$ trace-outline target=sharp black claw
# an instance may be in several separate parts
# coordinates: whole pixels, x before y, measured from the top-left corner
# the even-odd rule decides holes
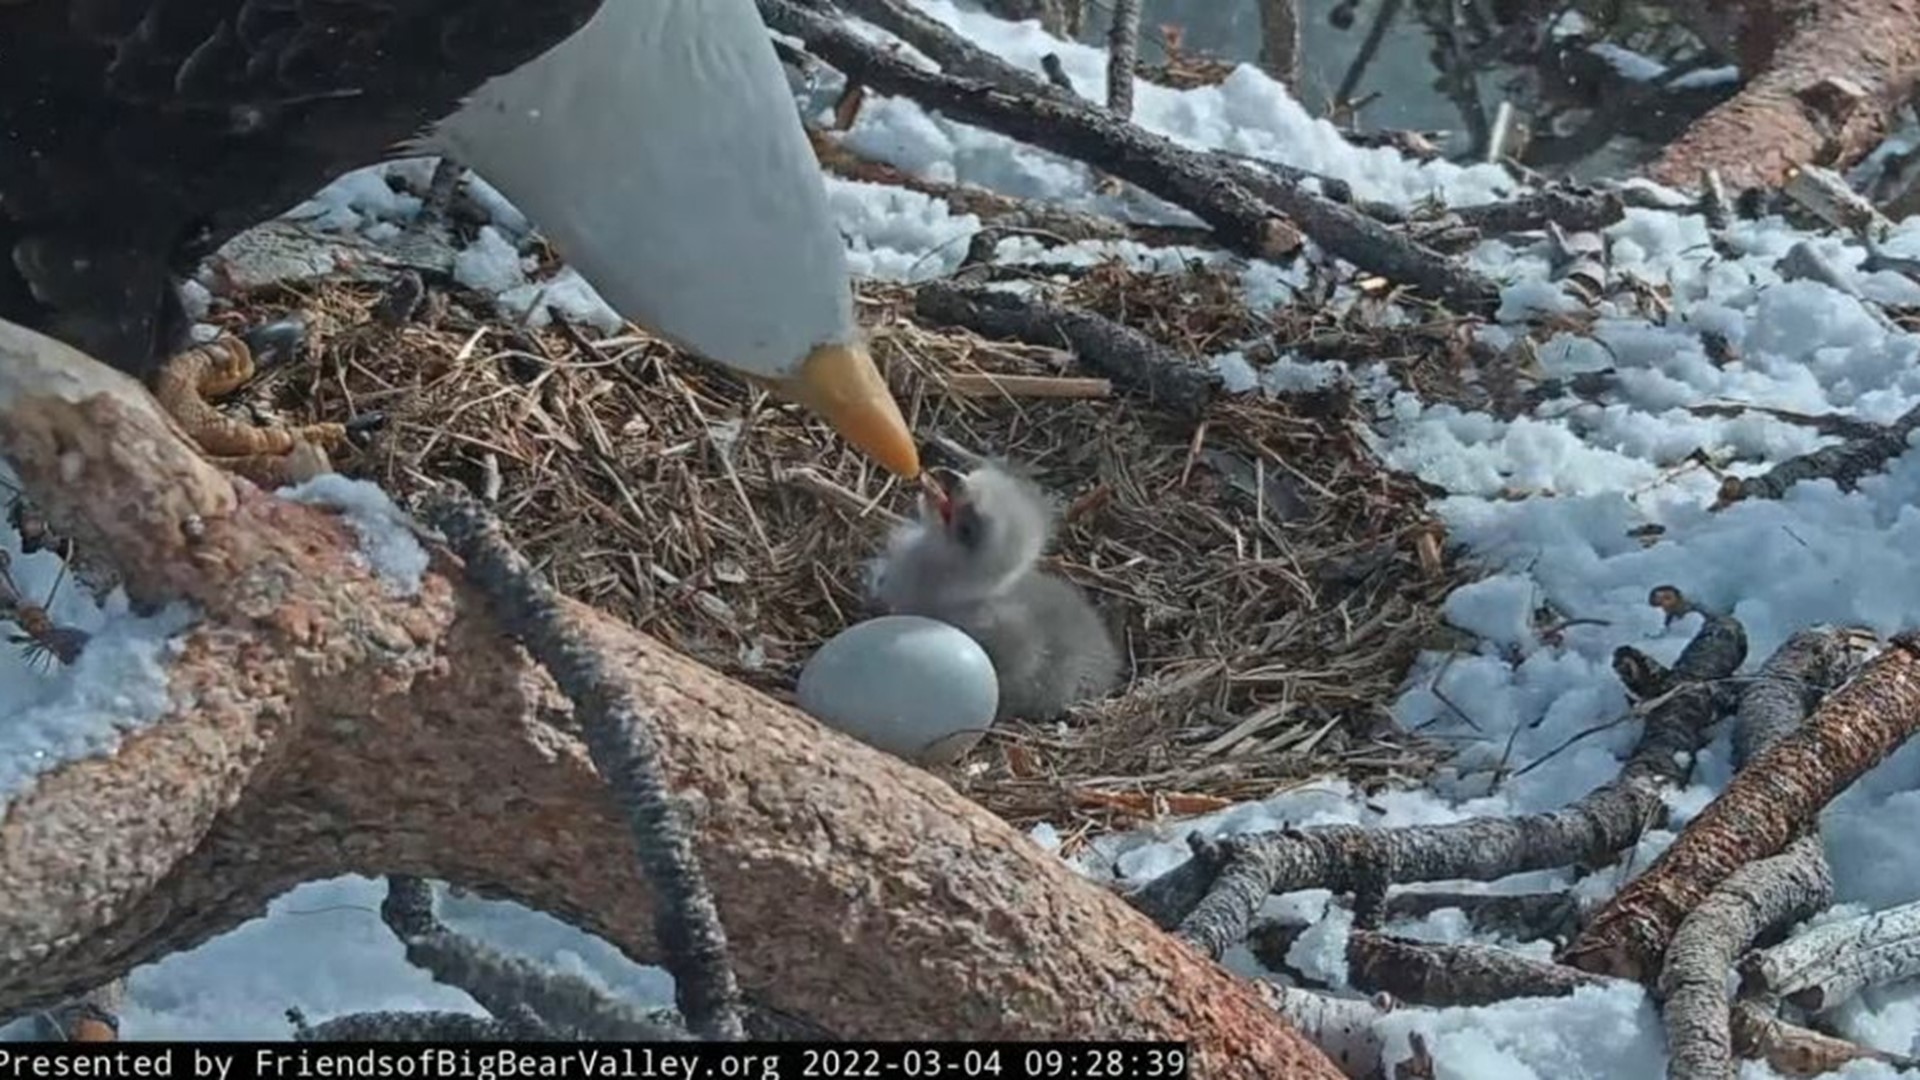
[[[256,370],[261,370],[292,360],[307,340],[307,329],[304,319],[296,316],[252,328],[241,337],[253,355]]]
[[[388,413],[376,410],[355,415],[347,420],[344,425],[349,439],[357,445],[365,445],[373,434],[385,428],[389,420]]]

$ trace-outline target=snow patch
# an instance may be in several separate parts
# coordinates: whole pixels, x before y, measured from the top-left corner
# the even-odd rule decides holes
[[[379,577],[392,596],[417,596],[430,559],[415,535],[411,520],[376,483],[327,472],[294,486],[279,489],[277,495],[290,501],[339,511],[360,542],[356,557]]]

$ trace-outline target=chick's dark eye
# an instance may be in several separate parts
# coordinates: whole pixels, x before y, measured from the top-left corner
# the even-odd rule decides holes
[[[977,545],[982,533],[980,518],[971,512],[964,511],[955,517],[953,529],[956,540],[962,545],[970,548]]]

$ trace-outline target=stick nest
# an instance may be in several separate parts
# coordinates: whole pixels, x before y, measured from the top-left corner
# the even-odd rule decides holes
[[[1069,823],[1068,842],[1163,813],[1197,813],[1336,773],[1367,786],[1422,776],[1433,755],[1396,730],[1388,711],[1418,650],[1433,644],[1441,599],[1460,579],[1415,480],[1380,467],[1364,446],[1361,405],[1339,388],[1279,400],[1222,396],[1196,428],[1120,396],[1080,400],[967,396],[947,387],[949,373],[1081,374],[1064,352],[932,330],[913,321],[911,289],[881,284],[861,289],[861,318],[922,443],[1008,457],[1031,469],[1066,508],[1050,566],[1087,588],[1117,628],[1131,668],[1128,688],[1059,722],[1001,727],[950,775],[971,797],[1016,824]],[[342,472],[375,480],[397,498],[449,477],[494,498],[494,510],[557,587],[784,701],[813,649],[871,611],[862,604],[866,567],[899,515],[914,513],[914,492],[850,451],[823,424],[637,332],[596,340],[566,325],[533,330],[496,316],[485,299],[435,286],[411,320],[395,327],[373,317],[384,290],[365,283],[260,288],[212,316],[236,328],[298,310],[310,323],[310,344],[299,361],[265,374],[223,407],[284,420],[337,420],[378,408],[392,419],[371,446],[335,462]],[[1233,276],[1199,267],[1178,276],[1146,276],[1110,263],[1088,272],[1054,298],[1126,322],[1193,358],[1254,331],[1285,337],[1326,331],[1264,323],[1246,310]]]

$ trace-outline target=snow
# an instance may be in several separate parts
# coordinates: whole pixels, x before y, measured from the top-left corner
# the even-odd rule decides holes
[[[1748,628],[1750,669],[1794,632],[1817,622],[1865,625],[1885,635],[1920,622],[1920,454],[1909,451],[1848,494],[1823,481],[1710,514],[1717,479],[1688,460],[1700,451],[1747,475],[1831,441],[1808,428],[1763,415],[1695,416],[1690,406],[1732,402],[1885,421],[1920,403],[1920,338],[1886,319],[1880,305],[1920,302],[1920,286],[1898,274],[1860,272],[1865,251],[1830,237],[1808,237],[1776,219],[1738,223],[1726,234],[1733,256],[1715,251],[1704,220],[1686,211],[1635,209],[1606,232],[1615,271],[1671,292],[1672,314],[1660,319],[1604,302],[1589,330],[1560,330],[1537,349],[1541,375],[1613,372],[1597,401],[1564,396],[1507,420],[1389,389],[1380,366],[1352,368],[1290,355],[1257,365],[1239,341],[1209,359],[1232,393],[1299,393],[1345,378],[1374,402],[1380,457],[1449,492],[1434,508],[1488,574],[1447,598],[1444,617],[1480,640],[1469,652],[1423,655],[1392,708],[1398,720],[1461,748],[1426,789],[1363,793],[1335,780],[1081,846],[1072,865],[1092,879],[1147,880],[1189,858],[1188,834],[1216,837],[1327,823],[1409,825],[1548,810],[1612,778],[1637,732],[1609,657],[1623,643],[1671,661],[1700,623],[1696,615],[1667,626],[1646,601],[1650,586],[1672,583],[1702,604],[1730,609]],[[474,1008],[409,966],[377,917],[379,883],[343,878],[301,886],[242,928],[134,973],[129,1036],[282,1037],[289,1004],[317,1019],[357,1008]],[[1642,990],[1613,987],[1472,1009],[1397,1008],[1378,1024],[1396,1057],[1421,1033],[1443,1077],[1507,1080],[1657,1076],[1665,1070],[1661,1023]],[[1135,115],[1144,126],[1182,142],[1267,158],[1347,181],[1358,197],[1403,205],[1437,194],[1458,205],[1493,199],[1514,186],[1500,168],[1407,163],[1391,150],[1352,148],[1256,69],[1243,67],[1221,85],[1182,92],[1138,83]],[[1140,220],[1192,223],[1190,215],[1141,195],[1100,194],[1087,168],[879,95],[869,95],[847,140],[856,151],[928,177]],[[108,745],[112,733],[67,703],[112,693],[157,710],[153,670],[162,634],[112,606],[92,610],[69,596],[66,617],[103,633],[97,666],[47,676],[0,657],[5,712],[0,798],[25,774],[12,725],[38,724],[37,744],[77,750]],[[1821,820],[1841,902],[1875,908],[1920,899],[1920,747],[1908,746],[1849,788]],[[923,194],[829,178],[830,201],[857,276],[920,281],[953,270],[981,223]],[[494,219],[461,254],[455,274],[517,317],[612,318],[570,269],[541,282],[527,277],[530,224],[482,182],[467,181]],[[511,905],[450,899],[449,917],[509,949],[554,958],[647,1003],[668,999],[664,975],[623,961],[602,943]],[[1051,247],[1019,235],[999,242],[1001,261],[1060,265],[1116,258],[1171,271],[1187,257],[1235,267],[1255,308],[1290,303],[1308,279],[1304,262],[1283,266],[1113,242]],[[1503,285],[1498,323],[1479,336],[1501,349],[1545,317],[1584,309],[1549,278],[1545,245],[1513,240],[1484,242],[1466,258]],[[283,495],[347,509],[369,563],[401,589],[417,586],[425,555],[377,488],[327,476]],[[1105,54],[944,0],[915,2],[997,56],[1032,72],[1053,52],[1083,94],[1103,87]],[[424,168],[406,161],[346,176],[292,212],[329,228],[372,230],[410,221],[419,199],[392,191],[384,172]],[[1337,988],[1345,985],[1346,910],[1322,889],[1268,899],[1263,914],[1305,926],[1288,964]],[[1886,987],[1834,1014],[1842,1034],[1881,1049],[1910,1053],[1920,1022],[1920,986]],[[1692,785],[1672,795],[1670,829],[1651,831],[1624,862],[1643,868],[1730,777],[1730,743],[1725,732],[1699,755]],[[1506,892],[1559,888],[1602,899],[1621,885],[1618,869],[1580,877],[1563,868],[1486,883],[1430,883],[1423,887]],[[1805,239],[1859,295],[1783,278],[1774,264]],[[1479,940],[1456,910],[1388,929],[1433,940]],[[1587,621],[1547,644],[1534,627],[1540,606]],[[1908,220],[1883,244],[1887,255],[1920,256],[1920,219]],[[1725,335],[1737,358],[1719,367],[1699,340],[1705,330]],[[1600,50],[1631,77],[1658,78],[1643,57]],[[15,561],[37,588],[52,571],[43,556]],[[1043,849],[1061,851],[1061,830],[1042,823],[1030,835]],[[839,91],[832,76],[812,90],[815,105]],[[1651,547],[1632,534],[1650,523],[1665,531]],[[1846,1077],[1890,1076],[1881,1066],[1853,1066]],[[1713,70],[1681,77],[1694,86],[1727,77]],[[1254,974],[1252,958],[1236,950],[1233,965]]]
[[[325,473],[279,491],[279,496],[290,501],[337,510],[359,539],[358,559],[378,576],[393,596],[417,596],[430,558],[415,536],[410,519],[377,484],[332,473]]]
[[[122,590],[98,601],[70,574],[63,575],[61,560],[50,551],[23,554],[18,533],[0,512],[0,549],[9,561],[8,571],[28,602],[43,604],[56,625],[85,631],[91,637],[76,663],[66,667],[49,657],[33,660],[17,644],[0,644],[0,818],[4,817],[9,803],[31,792],[39,777],[68,762],[112,753],[124,737],[145,729],[164,716],[170,703],[166,671],[179,632],[191,622],[191,613],[177,606],[146,617],[132,614]],[[11,470],[0,466],[0,489],[10,501],[15,480]],[[18,631],[9,621],[3,629],[10,637]]]

